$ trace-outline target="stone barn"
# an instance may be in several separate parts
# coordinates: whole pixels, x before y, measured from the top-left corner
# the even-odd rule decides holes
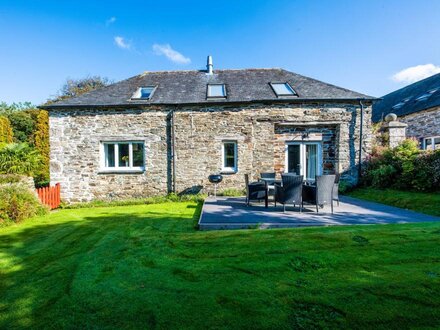
[[[219,188],[244,188],[244,173],[256,179],[261,172],[293,172],[304,175],[306,180],[314,180],[316,175],[339,172],[345,180],[357,181],[359,161],[369,153],[371,146],[371,111],[374,98],[281,69],[213,70],[212,61],[208,61],[207,69],[198,71],[181,71],[147,72],[88,93],[42,107],[49,111],[51,158],[50,167],[51,183],[61,183],[62,198],[69,203],[99,199],[138,197],[212,189],[207,176],[216,173],[223,174],[224,179]]]

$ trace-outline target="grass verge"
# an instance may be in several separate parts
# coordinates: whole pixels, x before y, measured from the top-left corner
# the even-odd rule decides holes
[[[398,207],[423,213],[436,216],[440,216],[440,193],[427,193],[407,191],[403,191],[391,189],[383,190],[371,188],[358,188],[346,194],[349,196]]]

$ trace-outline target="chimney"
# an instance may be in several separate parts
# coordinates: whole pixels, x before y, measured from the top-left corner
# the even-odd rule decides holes
[[[210,54],[207,59],[207,74],[208,74],[212,75],[213,73],[213,64],[212,57]]]

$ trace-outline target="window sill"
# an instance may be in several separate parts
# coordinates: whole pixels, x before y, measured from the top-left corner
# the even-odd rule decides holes
[[[233,170],[223,169],[225,170],[221,170],[220,174],[226,174],[224,175],[232,174],[236,174],[237,172],[237,170]]]
[[[98,174],[141,174],[145,172],[145,169],[139,169],[121,170],[104,169],[99,171],[98,170]]]

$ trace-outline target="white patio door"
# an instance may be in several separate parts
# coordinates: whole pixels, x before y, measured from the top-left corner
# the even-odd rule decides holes
[[[286,161],[285,172],[291,173],[295,173],[298,175],[303,175],[305,180],[315,180],[316,175],[322,175],[322,148],[320,142],[289,142],[286,146]]]

